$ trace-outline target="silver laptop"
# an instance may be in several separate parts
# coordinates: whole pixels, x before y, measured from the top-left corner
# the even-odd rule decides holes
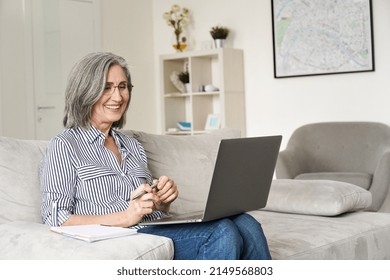
[[[140,223],[140,225],[154,225],[205,222],[230,216],[265,207],[267,201],[281,142],[282,136],[276,136],[254,137],[221,140],[217,156],[208,196],[204,211],[174,215],[153,221]]]

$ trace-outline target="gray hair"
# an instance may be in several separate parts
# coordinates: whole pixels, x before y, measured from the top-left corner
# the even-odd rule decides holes
[[[131,97],[132,86],[130,73],[127,66],[127,62],[121,57],[111,53],[103,52],[99,52],[89,54],[76,63],[69,75],[68,81],[65,93],[65,107],[63,125],[67,128],[71,128],[80,127],[88,129],[90,126],[91,117],[93,105],[97,102],[102,95],[106,84],[107,73],[110,66],[115,65],[119,65],[123,68],[127,81],[128,89]],[[113,123],[113,127],[120,128],[124,127],[126,113],[131,99],[130,97],[127,106],[120,120]]]

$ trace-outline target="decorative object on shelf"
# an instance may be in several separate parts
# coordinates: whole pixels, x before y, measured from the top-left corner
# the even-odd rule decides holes
[[[280,78],[345,73],[375,71],[374,56],[372,5],[372,0],[318,1],[311,1],[309,6],[304,1],[296,0],[287,1],[281,0],[272,0],[272,17],[274,64],[274,78]]]
[[[184,87],[185,93],[187,93],[191,92],[190,87],[190,76],[188,71],[186,70],[184,71],[179,73],[178,76],[179,80],[183,83]]]
[[[177,126],[178,126],[180,130],[185,131],[190,131],[191,129],[191,124],[192,123],[188,122],[179,121],[178,123],[177,121]]]
[[[218,90],[220,89],[215,86],[210,84],[211,85],[207,85],[204,87],[204,91],[207,92],[213,92],[220,91]]]
[[[178,75],[179,80],[184,84],[189,83],[190,78],[189,76],[189,72],[187,71],[182,71],[184,72],[180,72]]]
[[[179,72],[175,71],[173,71],[170,76],[170,79],[172,83],[176,88],[179,92],[183,93],[185,92],[185,88],[183,83],[179,80]]]
[[[211,28],[210,33],[212,37],[214,40],[215,48],[222,48],[224,47],[224,43],[229,34],[229,29],[226,27],[220,26],[218,25]]]
[[[205,130],[212,130],[219,129],[221,124],[220,118],[219,115],[215,114],[209,114],[207,118],[207,120],[205,126]]]
[[[189,9],[185,8],[186,7],[181,8],[179,5],[175,4],[176,5],[173,5],[170,11],[163,14],[163,17],[166,21],[168,25],[173,27],[174,31],[174,40],[175,40],[173,44],[174,49],[180,52],[182,52],[187,46],[187,38],[184,33],[183,27],[189,24]]]

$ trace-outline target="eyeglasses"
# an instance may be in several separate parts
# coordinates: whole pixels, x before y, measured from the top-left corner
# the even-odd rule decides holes
[[[132,91],[132,87],[133,89],[134,85],[130,84],[130,87],[126,82],[122,82],[115,86],[112,84],[106,84],[105,88],[104,89],[104,93],[114,94],[116,87],[119,90],[120,94],[124,93],[127,89],[130,94]]]

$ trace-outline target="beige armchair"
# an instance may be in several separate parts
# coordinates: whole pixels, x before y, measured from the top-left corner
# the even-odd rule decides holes
[[[390,127],[382,123],[366,122],[331,122],[327,123],[316,123],[305,125],[297,129],[292,135],[285,150],[280,152],[276,168],[276,179],[325,180],[341,181],[354,184],[368,190],[372,193],[372,204],[370,210],[375,211],[389,211],[390,209],[384,209],[383,202],[390,199],[387,193],[390,183]]]

